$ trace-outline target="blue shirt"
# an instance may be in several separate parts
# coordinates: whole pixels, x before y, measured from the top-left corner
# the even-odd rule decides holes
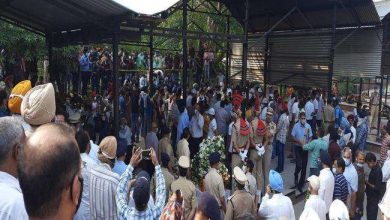
[[[120,176],[124,173],[127,167],[127,165],[123,162],[125,161],[117,160],[116,160],[115,164],[112,170],[112,171],[116,173]]]
[[[348,183],[346,179],[343,174],[340,173],[335,175],[335,184],[334,189],[333,200],[338,199],[342,201],[346,204],[347,200],[347,197],[349,193],[348,190]]]
[[[180,114],[177,130],[177,139],[176,143],[178,143],[181,138],[184,128],[188,127],[189,125],[189,117],[187,111],[188,110],[184,110],[184,112]]]
[[[313,136],[311,126],[307,123],[304,124],[306,125],[303,125],[298,121],[294,126],[292,130],[291,135],[296,139],[300,140],[304,140],[304,141],[306,145],[309,141],[309,139]]]
[[[80,70],[85,72],[88,71],[89,71],[90,63],[89,59],[87,55],[88,54],[83,54],[81,58],[80,59]]]
[[[345,117],[344,116],[344,114],[342,110],[338,104],[334,109],[335,111],[335,128],[339,128],[341,122],[341,118]]]

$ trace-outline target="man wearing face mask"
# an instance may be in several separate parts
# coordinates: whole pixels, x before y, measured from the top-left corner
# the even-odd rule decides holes
[[[69,132],[69,129],[63,125],[47,124],[39,127],[28,139],[26,144],[22,150],[18,162],[18,170],[20,185],[22,190],[27,213],[31,219],[60,219],[71,220],[78,209],[81,200],[83,188],[83,178],[81,177],[80,170],[81,159],[76,140]]]
[[[302,188],[305,182],[306,178],[306,171],[308,159],[308,152],[303,150],[303,146],[311,141],[312,136],[312,131],[310,125],[306,121],[306,115],[304,111],[299,114],[299,121],[294,126],[291,134],[293,138],[294,142],[294,149],[296,160],[296,165],[294,175],[294,183],[298,190],[302,193]],[[300,178],[298,183],[298,176],[300,173]]]
[[[345,162],[345,170],[343,174],[345,177],[348,183],[348,190],[349,194],[348,199],[347,206],[350,213],[350,217],[353,218],[355,213],[356,208],[355,204],[356,198],[356,193],[358,189],[358,176],[357,172],[355,168],[352,164],[352,152],[350,148],[346,146],[343,150],[343,158]]]
[[[364,171],[365,155],[363,151],[358,150],[355,154],[356,155],[355,160],[354,166],[358,174],[358,189],[356,194],[356,198],[355,207],[356,205],[355,214],[355,219],[360,220],[363,215],[363,205],[365,193],[365,175]]]

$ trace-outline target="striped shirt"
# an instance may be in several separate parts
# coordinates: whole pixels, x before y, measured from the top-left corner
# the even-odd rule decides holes
[[[281,143],[285,144],[286,142],[287,133],[289,128],[289,119],[287,114],[285,113],[283,113],[280,117],[277,126],[277,132],[276,139],[280,141]]]
[[[160,216],[165,204],[166,195],[165,182],[164,177],[162,173],[161,167],[159,165],[155,167],[156,185],[156,202],[154,207],[147,207],[145,211],[139,211],[134,207],[129,207],[128,204],[127,193],[128,187],[128,183],[132,177],[132,173],[134,169],[130,164],[126,170],[124,174],[121,176],[119,184],[116,193],[116,202],[118,209],[118,213],[119,219],[144,220],[148,220],[159,219]]]
[[[107,164],[101,164],[96,166],[91,169],[90,178],[90,193],[91,219],[110,219],[117,220],[117,213],[115,199],[116,190],[119,182],[119,175],[111,171],[111,167]]]
[[[378,162],[379,165],[382,166],[387,158],[388,156],[387,151],[389,151],[390,149],[390,135],[386,134],[382,141],[382,142],[380,150],[380,158]]]
[[[335,184],[334,189],[333,200],[338,199],[342,201],[346,204],[348,195],[349,194],[348,189],[348,183],[346,179],[343,174],[340,173],[335,175]]]

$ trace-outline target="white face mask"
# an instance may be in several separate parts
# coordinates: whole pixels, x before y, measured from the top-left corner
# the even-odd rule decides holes
[[[336,174],[338,174],[336,172],[336,168],[333,167],[332,170],[333,173]]]
[[[304,125],[306,123],[306,119],[300,119],[301,124]]]
[[[350,165],[351,164],[351,160],[343,157],[343,159],[345,163],[346,167]]]
[[[365,165],[362,163],[356,163],[357,166],[361,168]]]

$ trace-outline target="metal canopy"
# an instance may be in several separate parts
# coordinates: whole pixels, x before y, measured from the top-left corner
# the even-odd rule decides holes
[[[328,28],[332,27],[333,21],[333,5],[337,2],[337,27],[347,27],[371,25],[380,25],[380,20],[374,4],[371,0],[299,0],[295,1],[291,0],[250,0],[249,25],[248,30],[250,33],[261,32],[265,32],[269,30],[271,25],[282,19],[285,14],[297,6],[306,18],[311,23],[312,27],[307,24],[298,11],[296,11],[274,29],[274,31],[295,30],[299,29],[320,28]],[[242,0],[215,0],[225,4],[230,11],[233,17],[236,18],[243,26],[245,19],[245,5]]]
[[[91,25],[101,27],[106,24],[116,22],[119,18],[130,17],[133,13],[128,9],[110,0],[27,0],[0,0],[0,16],[4,17],[21,24],[25,25],[43,33],[54,32],[69,31],[86,27]]]

